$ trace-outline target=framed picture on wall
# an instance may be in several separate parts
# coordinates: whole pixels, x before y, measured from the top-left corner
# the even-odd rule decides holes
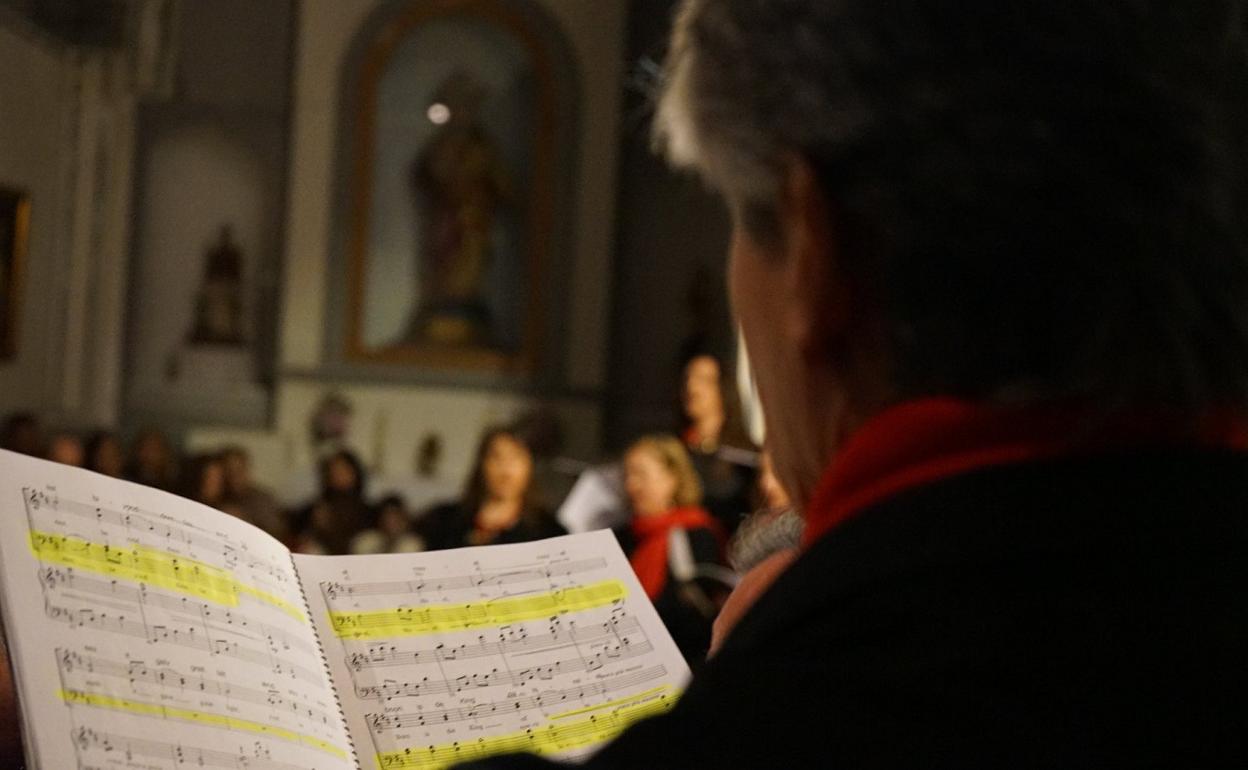
[[[358,101],[349,138],[352,180],[346,233],[346,356],[347,361],[395,363],[449,371],[527,372],[537,361],[552,228],[558,106],[551,55],[527,17],[506,0],[467,0],[451,3],[412,3],[370,35],[354,85]]]
[[[30,197],[24,191],[0,187],[0,359],[9,359],[15,356],[17,351],[17,330],[22,277],[28,244],[30,215]]]

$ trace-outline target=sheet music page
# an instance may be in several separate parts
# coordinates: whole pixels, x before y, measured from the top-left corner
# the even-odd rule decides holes
[[[27,751],[44,770],[231,768],[235,770],[337,770],[356,766],[288,551],[269,535],[227,515],[156,490],[0,451],[0,550],[4,619],[25,719]]]
[[[601,531],[535,542],[403,555],[333,557],[294,555],[363,768],[436,768],[497,753],[528,751],[570,760],[588,756],[633,721],[671,708],[690,673],[610,531]]]

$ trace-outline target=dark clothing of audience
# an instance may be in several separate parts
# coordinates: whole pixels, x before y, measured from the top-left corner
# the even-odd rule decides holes
[[[429,550],[449,549],[475,545],[487,545],[526,542],[567,534],[567,530],[555,520],[552,512],[544,508],[539,508],[521,515],[512,526],[499,532],[491,538],[478,531],[476,525],[477,510],[468,508],[460,503],[447,503],[430,509],[420,520],[421,531]]]
[[[0,448],[35,457],[42,457],[45,451],[44,440],[44,434],[42,424],[34,414],[26,412],[19,412],[8,416],[0,430]]]
[[[257,485],[238,492],[228,491],[222,503],[241,519],[262,529],[280,541],[288,535],[288,528],[281,505],[271,493]]]
[[[366,527],[373,516],[372,511],[363,498],[349,493],[329,493],[298,512],[295,517],[295,550],[300,552],[330,554],[349,554],[353,538]]]
[[[718,450],[705,452],[694,446],[687,446],[691,461],[701,483],[703,492],[702,505],[720,524],[727,535],[733,534],[746,516],[752,512],[752,495],[756,482],[757,472],[755,468],[723,458]]]

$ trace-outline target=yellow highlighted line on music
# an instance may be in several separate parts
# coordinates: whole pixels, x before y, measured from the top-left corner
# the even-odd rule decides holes
[[[329,612],[329,619],[332,627],[338,637],[354,639],[380,639],[504,625],[511,623],[548,617],[565,612],[576,612],[612,604],[627,597],[627,587],[617,579],[538,594],[475,602],[352,612]]]
[[[323,740],[282,728],[223,715],[123,699],[108,695],[71,690],[60,690],[60,697],[67,703],[110,709],[146,716],[151,716],[184,721],[232,730],[265,735],[308,746],[345,760],[348,754],[342,749]]]
[[[117,547],[57,534],[30,531],[30,547],[40,561],[143,584],[206,600],[226,606],[237,606],[242,593],[276,607],[298,620],[307,623],[304,614],[297,608],[279,597],[239,582],[228,571],[191,559],[144,546]]]
[[[666,711],[674,705],[676,698],[656,691],[669,689],[663,687],[585,711],[611,707],[616,709],[611,713],[489,738],[424,747],[414,747],[400,751],[377,754],[376,759],[379,770],[438,770],[460,762],[480,759],[500,754],[523,752],[538,754],[560,753],[608,742],[634,722]],[[581,712],[569,712],[566,716]]]

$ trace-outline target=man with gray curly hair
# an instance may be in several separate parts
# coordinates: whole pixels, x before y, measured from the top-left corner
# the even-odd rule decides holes
[[[589,768],[955,766],[959,767],[1246,766],[1248,521],[1248,60],[1245,0],[685,0],[676,23],[656,129],[659,147],[721,191],[734,219],[729,288],[755,373],[777,474],[804,518],[801,553],[751,606],[671,713],[635,725],[588,763]],[[505,758],[486,767],[536,767],[536,758]]]

